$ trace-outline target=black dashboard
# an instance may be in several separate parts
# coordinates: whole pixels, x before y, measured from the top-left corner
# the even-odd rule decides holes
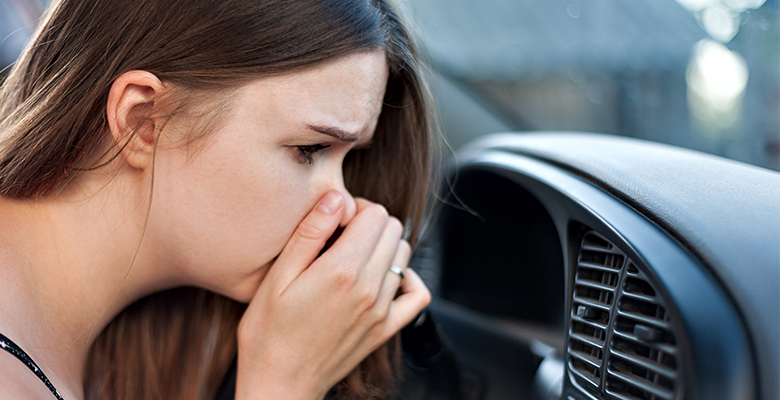
[[[464,398],[672,400],[685,399],[777,399],[779,346],[780,230],[780,174],[665,146],[601,135],[549,134],[488,136],[457,154],[446,171],[440,210],[414,263],[435,294],[431,308],[460,361],[466,380]]]

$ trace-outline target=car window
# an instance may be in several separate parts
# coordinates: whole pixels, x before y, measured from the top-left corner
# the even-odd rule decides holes
[[[780,166],[780,35],[778,31],[778,0],[460,0],[412,0],[412,8],[440,79],[436,83],[444,133],[454,148],[477,135],[496,130],[590,131],[634,137],[686,147],[777,170]],[[451,94],[453,87],[466,95],[469,106]],[[484,118],[486,111],[496,116],[491,122]],[[480,122],[469,125],[470,113]]]

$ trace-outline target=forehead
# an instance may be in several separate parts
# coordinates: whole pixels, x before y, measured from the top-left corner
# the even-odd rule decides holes
[[[349,54],[310,68],[290,73],[263,78],[249,85],[242,95],[247,101],[261,103],[256,105],[275,113],[275,117],[283,116],[293,123],[299,123],[303,126],[328,126],[362,135],[368,131],[372,131],[381,110],[388,75],[384,52],[377,50]]]

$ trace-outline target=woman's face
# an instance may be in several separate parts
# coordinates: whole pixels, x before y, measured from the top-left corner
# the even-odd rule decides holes
[[[342,163],[345,155],[356,146],[369,146],[381,109],[388,75],[384,51],[357,52],[303,71],[263,78],[246,85],[234,94],[229,113],[218,128],[193,146],[166,146],[163,138],[157,154],[152,213],[144,242],[161,268],[174,268],[174,275],[183,280],[174,284],[197,285],[245,302],[250,300],[274,259],[281,251],[297,226],[324,194],[331,190],[339,190],[346,199],[345,223],[355,214],[355,203],[343,184]],[[179,135],[186,135],[191,128],[182,117],[170,122],[163,135],[173,141]]]

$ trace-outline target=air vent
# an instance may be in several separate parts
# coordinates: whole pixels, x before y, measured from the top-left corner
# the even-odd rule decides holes
[[[569,360],[569,368],[585,386],[592,390],[601,388],[601,382],[607,338],[607,328],[610,323],[625,257],[613,244],[594,232],[584,235],[578,257],[572,300],[568,348]]]
[[[678,379],[678,355],[675,338],[667,310],[650,282],[634,264],[629,261],[624,280],[617,294],[617,312],[609,333],[611,338],[608,354],[606,384],[606,392],[621,399],[632,400],[675,400],[675,390]]]
[[[616,246],[598,233],[590,230],[582,239],[578,255],[572,294],[568,349],[568,368],[576,382],[583,388],[608,399],[629,400],[673,400],[681,398],[677,395],[677,383],[679,379],[679,359],[674,332],[668,308],[664,304],[657,289],[640,267]]]

